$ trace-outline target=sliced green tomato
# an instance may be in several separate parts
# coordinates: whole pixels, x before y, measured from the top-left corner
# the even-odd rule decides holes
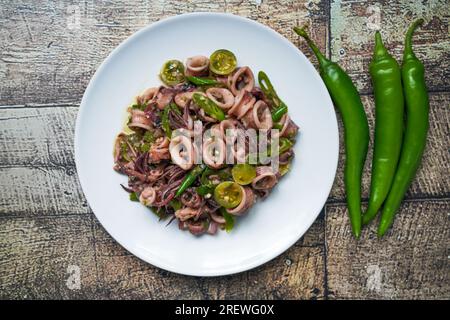
[[[235,55],[230,51],[225,49],[221,49],[215,51],[210,57],[210,63],[209,67],[212,72],[219,75],[227,75],[234,71],[237,65],[237,60]]]
[[[178,84],[184,81],[185,79],[185,74],[184,76],[185,69],[183,63],[177,60],[170,60],[166,62],[165,62],[160,72],[160,77],[161,79],[165,84],[170,86]]]
[[[226,181],[221,183],[215,188],[214,193],[214,198],[217,203],[223,207],[228,209],[233,208],[239,205],[242,200],[243,196],[242,189],[240,185],[234,182]]]
[[[255,167],[249,164],[236,164],[232,169],[232,174],[234,181],[241,185],[246,185],[251,183],[256,176],[256,171]]]

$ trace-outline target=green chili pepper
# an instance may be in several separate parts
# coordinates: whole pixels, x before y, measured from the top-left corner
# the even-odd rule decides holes
[[[258,74],[258,81],[261,89],[265,95],[273,104],[275,108],[272,112],[272,120],[276,122],[280,120],[283,115],[287,113],[288,109],[287,105],[279,98],[270,81],[266,73],[261,70]]]
[[[398,162],[401,149],[403,134],[403,124],[404,102],[400,68],[397,62],[388,52],[384,46],[379,31],[377,31],[375,37],[375,46],[374,55],[369,67],[370,74],[373,82],[375,101],[375,113],[376,121],[375,126],[374,153],[372,161],[372,172],[370,194],[368,208],[363,217],[363,224],[367,224],[375,217],[385,200],[391,186]]]
[[[344,177],[347,199],[347,204],[353,233],[358,239],[361,231],[361,177],[367,153],[369,138],[369,129],[366,115],[358,92],[350,77],[343,71],[339,65],[325,58],[315,44],[310,38],[305,29],[295,27],[294,31],[306,40],[318,60],[320,74],[327,88],[334,103],[341,115],[344,125],[344,135],[346,155],[346,159],[344,173]]]
[[[202,86],[215,85],[219,84],[219,82],[213,79],[208,78],[204,78],[191,76],[187,76],[186,79],[190,82],[198,86]]]
[[[293,142],[287,138],[281,137],[283,138],[280,138],[279,154],[281,154],[287,151],[293,146]]]
[[[294,144],[291,140],[285,137],[283,137],[279,139],[279,141],[278,154],[280,155],[285,152],[289,150]],[[271,146],[269,146],[269,148],[267,150],[267,155],[269,158],[272,154],[271,150],[272,150]]]
[[[168,116],[171,109],[170,104],[163,109],[163,111],[161,117],[161,125],[166,134],[170,139],[171,137],[172,131],[170,127],[169,120]]]
[[[218,120],[221,121],[225,119],[225,115],[223,111],[210,99],[204,95],[199,93],[194,93],[192,97],[193,101],[197,105],[205,111],[205,113]]]
[[[412,49],[412,37],[416,28],[423,23],[423,19],[419,19],[410,26],[406,35],[402,67],[403,92],[406,104],[406,125],[400,159],[394,179],[387,198],[384,204],[378,229],[378,236],[382,237],[392,224],[395,214],[398,209],[405,194],[420,164],[426,143],[426,138],[429,125],[429,99],[424,76],[424,67],[420,60],[417,59]]]
[[[274,123],[273,125],[273,129],[275,129],[282,130],[283,126],[282,124],[278,123]]]
[[[283,103],[279,108],[275,109],[272,113],[272,119],[273,121],[277,121],[281,120],[282,116],[288,112],[288,107]]]
[[[172,101],[169,105],[170,109],[172,110],[179,115],[181,115],[182,114],[178,106],[173,102]]]
[[[180,185],[179,189],[178,190],[175,195],[175,197],[179,197],[185,190],[191,186],[200,174],[205,170],[205,166],[203,165],[198,165],[188,173]]]

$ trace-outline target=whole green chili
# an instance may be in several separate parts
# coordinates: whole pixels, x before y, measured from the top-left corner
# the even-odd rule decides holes
[[[175,195],[175,197],[177,197],[181,195],[184,191],[192,185],[200,174],[205,170],[206,166],[202,165],[198,165],[189,172],[181,183],[179,188]]]
[[[206,114],[220,121],[224,120],[225,119],[225,115],[222,109],[221,109],[210,99],[204,95],[199,93],[194,93],[192,97],[193,100],[196,105],[204,110]]]
[[[421,161],[426,143],[427,132],[429,127],[429,99],[424,76],[424,67],[420,60],[416,57],[412,49],[412,37],[415,29],[423,23],[423,19],[419,19],[411,25],[406,34],[402,68],[403,91],[406,104],[406,123],[403,144],[400,158],[396,173],[390,190],[387,198],[384,204],[378,229],[378,236],[382,237],[392,224],[395,215]]]
[[[361,230],[361,177],[367,153],[369,138],[369,130],[366,115],[358,91],[350,78],[341,68],[338,64],[326,59],[312,40],[304,28],[295,27],[294,31],[299,35],[305,39],[317,58],[319,63],[319,68],[320,74],[329,92],[334,103],[341,115],[344,125],[344,135],[346,155],[346,159],[344,173],[344,177],[347,199],[347,204],[353,233],[356,238],[359,238]]]
[[[284,114],[288,113],[288,108],[286,104],[280,99],[275,91],[271,82],[266,73],[261,70],[258,74],[258,81],[261,89],[265,95],[273,104],[275,108],[272,112],[272,120],[276,122],[280,120]]]
[[[375,100],[375,127],[374,150],[372,162],[372,172],[370,194],[368,208],[363,217],[363,224],[369,223],[376,215],[385,200],[391,186],[400,155],[403,135],[403,124],[404,102],[400,68],[396,60],[389,54],[382,41],[380,32],[378,30],[375,35],[375,46],[373,58],[369,66],[369,69],[373,84]]]

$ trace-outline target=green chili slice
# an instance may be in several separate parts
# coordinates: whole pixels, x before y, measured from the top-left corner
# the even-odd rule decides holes
[[[191,76],[187,76],[186,79],[193,84],[199,86],[203,86],[216,85],[220,84],[219,82],[213,79],[209,78],[204,78]]]
[[[191,186],[200,174],[204,171],[206,167],[203,165],[198,165],[189,172],[184,179],[175,195],[175,197],[179,197],[185,190]]]
[[[205,111],[205,113],[214,118],[220,121],[224,120],[225,119],[225,115],[223,111],[210,99],[204,95],[199,93],[194,93],[192,97],[193,100],[195,104],[196,104]]]
[[[288,108],[286,104],[279,98],[270,80],[265,72],[261,71],[258,74],[258,81],[261,89],[265,95],[273,104],[275,108],[272,112],[272,117],[273,121],[278,122],[282,117],[282,116],[288,112]]]

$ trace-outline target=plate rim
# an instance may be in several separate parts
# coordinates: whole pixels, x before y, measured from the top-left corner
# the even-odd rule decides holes
[[[337,117],[332,100],[325,85],[311,61],[305,56],[301,50],[285,37],[271,28],[259,22],[246,17],[239,16],[232,13],[216,12],[191,12],[170,16],[149,24],[143,27],[126,38],[110,52],[97,69],[88,84],[83,95],[76,118],[74,138],[74,153],[76,170],[79,182],[84,195],[95,217],[115,242],[139,259],[158,268],[182,275],[201,277],[210,277],[231,275],[250,270],[262,265],[274,259],[286,251],[296,243],[310,228],[317,219],[325,205],[335,180],[337,171],[339,156],[339,145],[340,141]],[[169,23],[175,20],[186,19],[194,17],[202,17],[205,16],[215,16],[225,18],[238,20],[245,23],[251,24],[270,33],[282,41],[288,46],[295,50],[299,55],[303,59],[314,69],[316,78],[320,80],[319,82],[333,111],[334,121],[336,125],[335,140],[336,151],[333,163],[333,176],[328,187],[328,191],[320,202],[324,205],[315,213],[311,214],[311,218],[302,232],[296,234],[286,241],[284,245],[277,246],[270,250],[270,254],[265,254],[257,259],[245,264],[237,264],[231,267],[225,267],[208,270],[204,270],[201,272],[185,271],[157,260],[155,256],[144,255],[139,252],[129,245],[125,244],[116,237],[115,232],[107,228],[102,220],[96,213],[86,192],[85,193],[87,183],[80,172],[82,167],[80,156],[80,138],[81,122],[87,108],[86,104],[96,81],[99,76],[108,65],[110,61],[119,51],[140,34]]]

